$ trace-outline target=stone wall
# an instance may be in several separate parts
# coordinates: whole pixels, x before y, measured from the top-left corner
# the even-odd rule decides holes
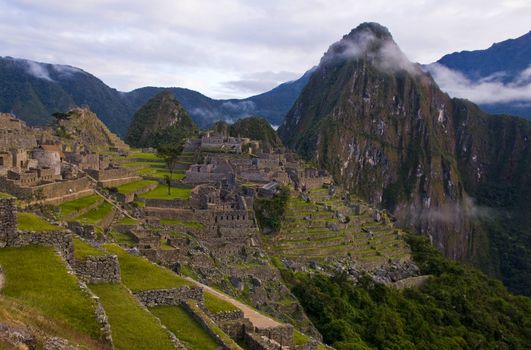
[[[185,301],[189,299],[195,300],[200,303],[203,303],[203,295],[202,288],[185,286],[180,288],[160,289],[150,290],[134,293],[135,297],[144,305],[148,307],[163,305],[181,305]]]
[[[217,323],[231,321],[240,320],[244,318],[244,316],[243,311],[239,310],[228,311],[224,311],[216,313],[212,313],[207,310],[206,311],[210,318],[216,322]]]
[[[73,251],[74,253],[73,243],[71,235],[63,231],[56,231],[43,233],[19,231],[19,233],[15,240],[8,246],[15,247],[21,247],[29,245],[35,245],[52,246],[56,248],[63,257],[69,264],[73,263]]]
[[[96,240],[97,238],[94,225],[86,224],[82,224],[78,222],[68,222],[68,228],[72,231],[77,235],[87,240]]]
[[[293,326],[289,324],[285,324],[280,326],[271,328],[265,328],[261,329],[256,327],[255,332],[266,337],[275,341],[282,345],[289,345],[293,344]]]
[[[59,197],[59,203],[61,202],[60,197],[70,196],[75,193],[85,191],[91,189],[91,182],[87,177],[83,177],[73,180],[59,181],[51,183],[30,187],[17,186],[14,182],[0,176],[0,188],[18,198],[33,198],[37,192],[42,192],[43,198],[52,198]],[[70,200],[76,198],[67,198]]]
[[[188,200],[178,199],[169,200],[159,199],[142,199],[142,200],[145,204],[146,207],[170,208],[184,208],[189,207],[189,202]]]
[[[121,280],[120,268],[117,256],[113,255],[109,255],[105,256],[89,256],[81,260],[75,259],[72,267],[79,278],[85,282],[90,284],[103,283],[119,283]]]
[[[3,199],[0,199],[0,248],[9,245],[17,236],[17,224],[16,215],[17,211],[16,206],[16,198],[7,198]]]

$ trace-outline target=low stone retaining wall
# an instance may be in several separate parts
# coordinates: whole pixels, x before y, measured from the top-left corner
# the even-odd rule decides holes
[[[75,259],[72,266],[76,274],[80,279],[89,284],[106,283],[119,283],[121,280],[120,267],[117,256],[113,255],[109,255],[105,256],[90,256],[81,260]]]
[[[17,233],[17,223],[16,214],[17,216],[16,199],[14,198],[7,198],[5,199],[0,199],[0,247],[7,246],[16,239]]]
[[[185,310],[189,314],[200,324],[203,329],[213,337],[223,350],[241,350],[241,347],[237,345],[237,343],[221,330],[208,316],[198,305],[191,301],[182,302],[182,306]]]
[[[260,335],[262,335],[277,342],[282,345],[289,345],[293,344],[293,325],[285,324],[280,326],[271,328],[265,328],[263,329],[255,328],[255,332]]]
[[[63,257],[69,264],[73,262],[74,258],[74,252],[73,243],[71,235],[63,231],[56,231],[40,233],[19,231],[18,235],[12,244],[8,245],[14,247],[21,247],[29,245],[35,245],[52,246],[56,248]]]
[[[168,208],[186,208],[190,205],[188,200],[178,199],[169,200],[159,199],[155,199],[143,198],[142,201],[144,202],[146,207]]]
[[[96,236],[95,229],[94,225],[84,224],[82,224],[78,222],[68,222],[67,224],[69,229],[76,234],[81,237],[87,240],[96,240]]]
[[[274,342],[272,342],[268,339],[256,333],[245,332],[243,336],[243,340],[250,350],[282,350],[282,347]]]
[[[216,313],[212,313],[207,310],[206,311],[210,318],[216,322],[216,323],[223,322],[231,321],[240,320],[244,318],[244,312],[238,309],[239,310],[229,311],[224,311]]]
[[[180,305],[187,300],[191,299],[203,304],[203,295],[202,288],[185,286],[180,288],[162,289],[148,290],[134,293],[135,297],[144,305],[147,307],[151,307],[163,305]]]

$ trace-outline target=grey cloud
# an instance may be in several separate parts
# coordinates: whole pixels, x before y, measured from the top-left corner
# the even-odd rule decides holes
[[[497,103],[518,101],[522,102],[531,101],[531,65],[518,76],[513,82],[506,83],[502,82],[505,72],[499,72],[479,80],[480,81],[472,81],[459,72],[450,69],[440,64],[434,63],[424,67],[432,76],[442,90],[446,92],[453,97],[465,98],[477,103]]]
[[[26,60],[20,60],[23,61],[26,67],[26,71],[30,74],[37,78],[46,80],[50,81],[54,81],[53,80],[50,76],[48,70],[46,66],[40,63],[32,61]]]

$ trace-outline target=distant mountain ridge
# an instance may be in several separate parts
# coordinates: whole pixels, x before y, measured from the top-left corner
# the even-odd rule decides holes
[[[195,123],[202,127],[210,126],[219,119],[231,122],[249,115],[261,115],[274,125],[279,125],[311,75],[312,69],[295,81],[284,83],[269,91],[258,95],[243,99],[215,100],[190,89],[180,88],[144,87],[128,92],[121,92],[108,86],[98,78],[85,71],[71,66],[50,64],[9,57],[0,57],[0,111],[9,112],[34,125],[44,125],[50,122],[52,113],[60,111],[65,112],[76,106],[88,105],[112,131],[124,136],[134,113],[152,97],[165,90],[170,91],[184,107]]]
[[[442,89],[457,97],[465,97],[477,103],[486,111],[491,113],[516,115],[531,120],[531,30],[528,33],[517,38],[496,43],[484,50],[467,51],[455,52],[444,56],[434,64],[426,66],[429,71]],[[462,76],[451,75],[456,72]]]

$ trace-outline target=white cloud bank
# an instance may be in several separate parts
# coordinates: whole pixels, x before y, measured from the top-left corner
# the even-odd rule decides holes
[[[519,74],[512,82],[506,83],[502,82],[502,78],[505,76],[505,72],[498,72],[494,74],[476,81],[472,81],[459,72],[450,69],[438,63],[423,66],[432,76],[442,90],[446,92],[453,97],[466,98],[476,103],[483,104],[531,101],[531,65]]]

